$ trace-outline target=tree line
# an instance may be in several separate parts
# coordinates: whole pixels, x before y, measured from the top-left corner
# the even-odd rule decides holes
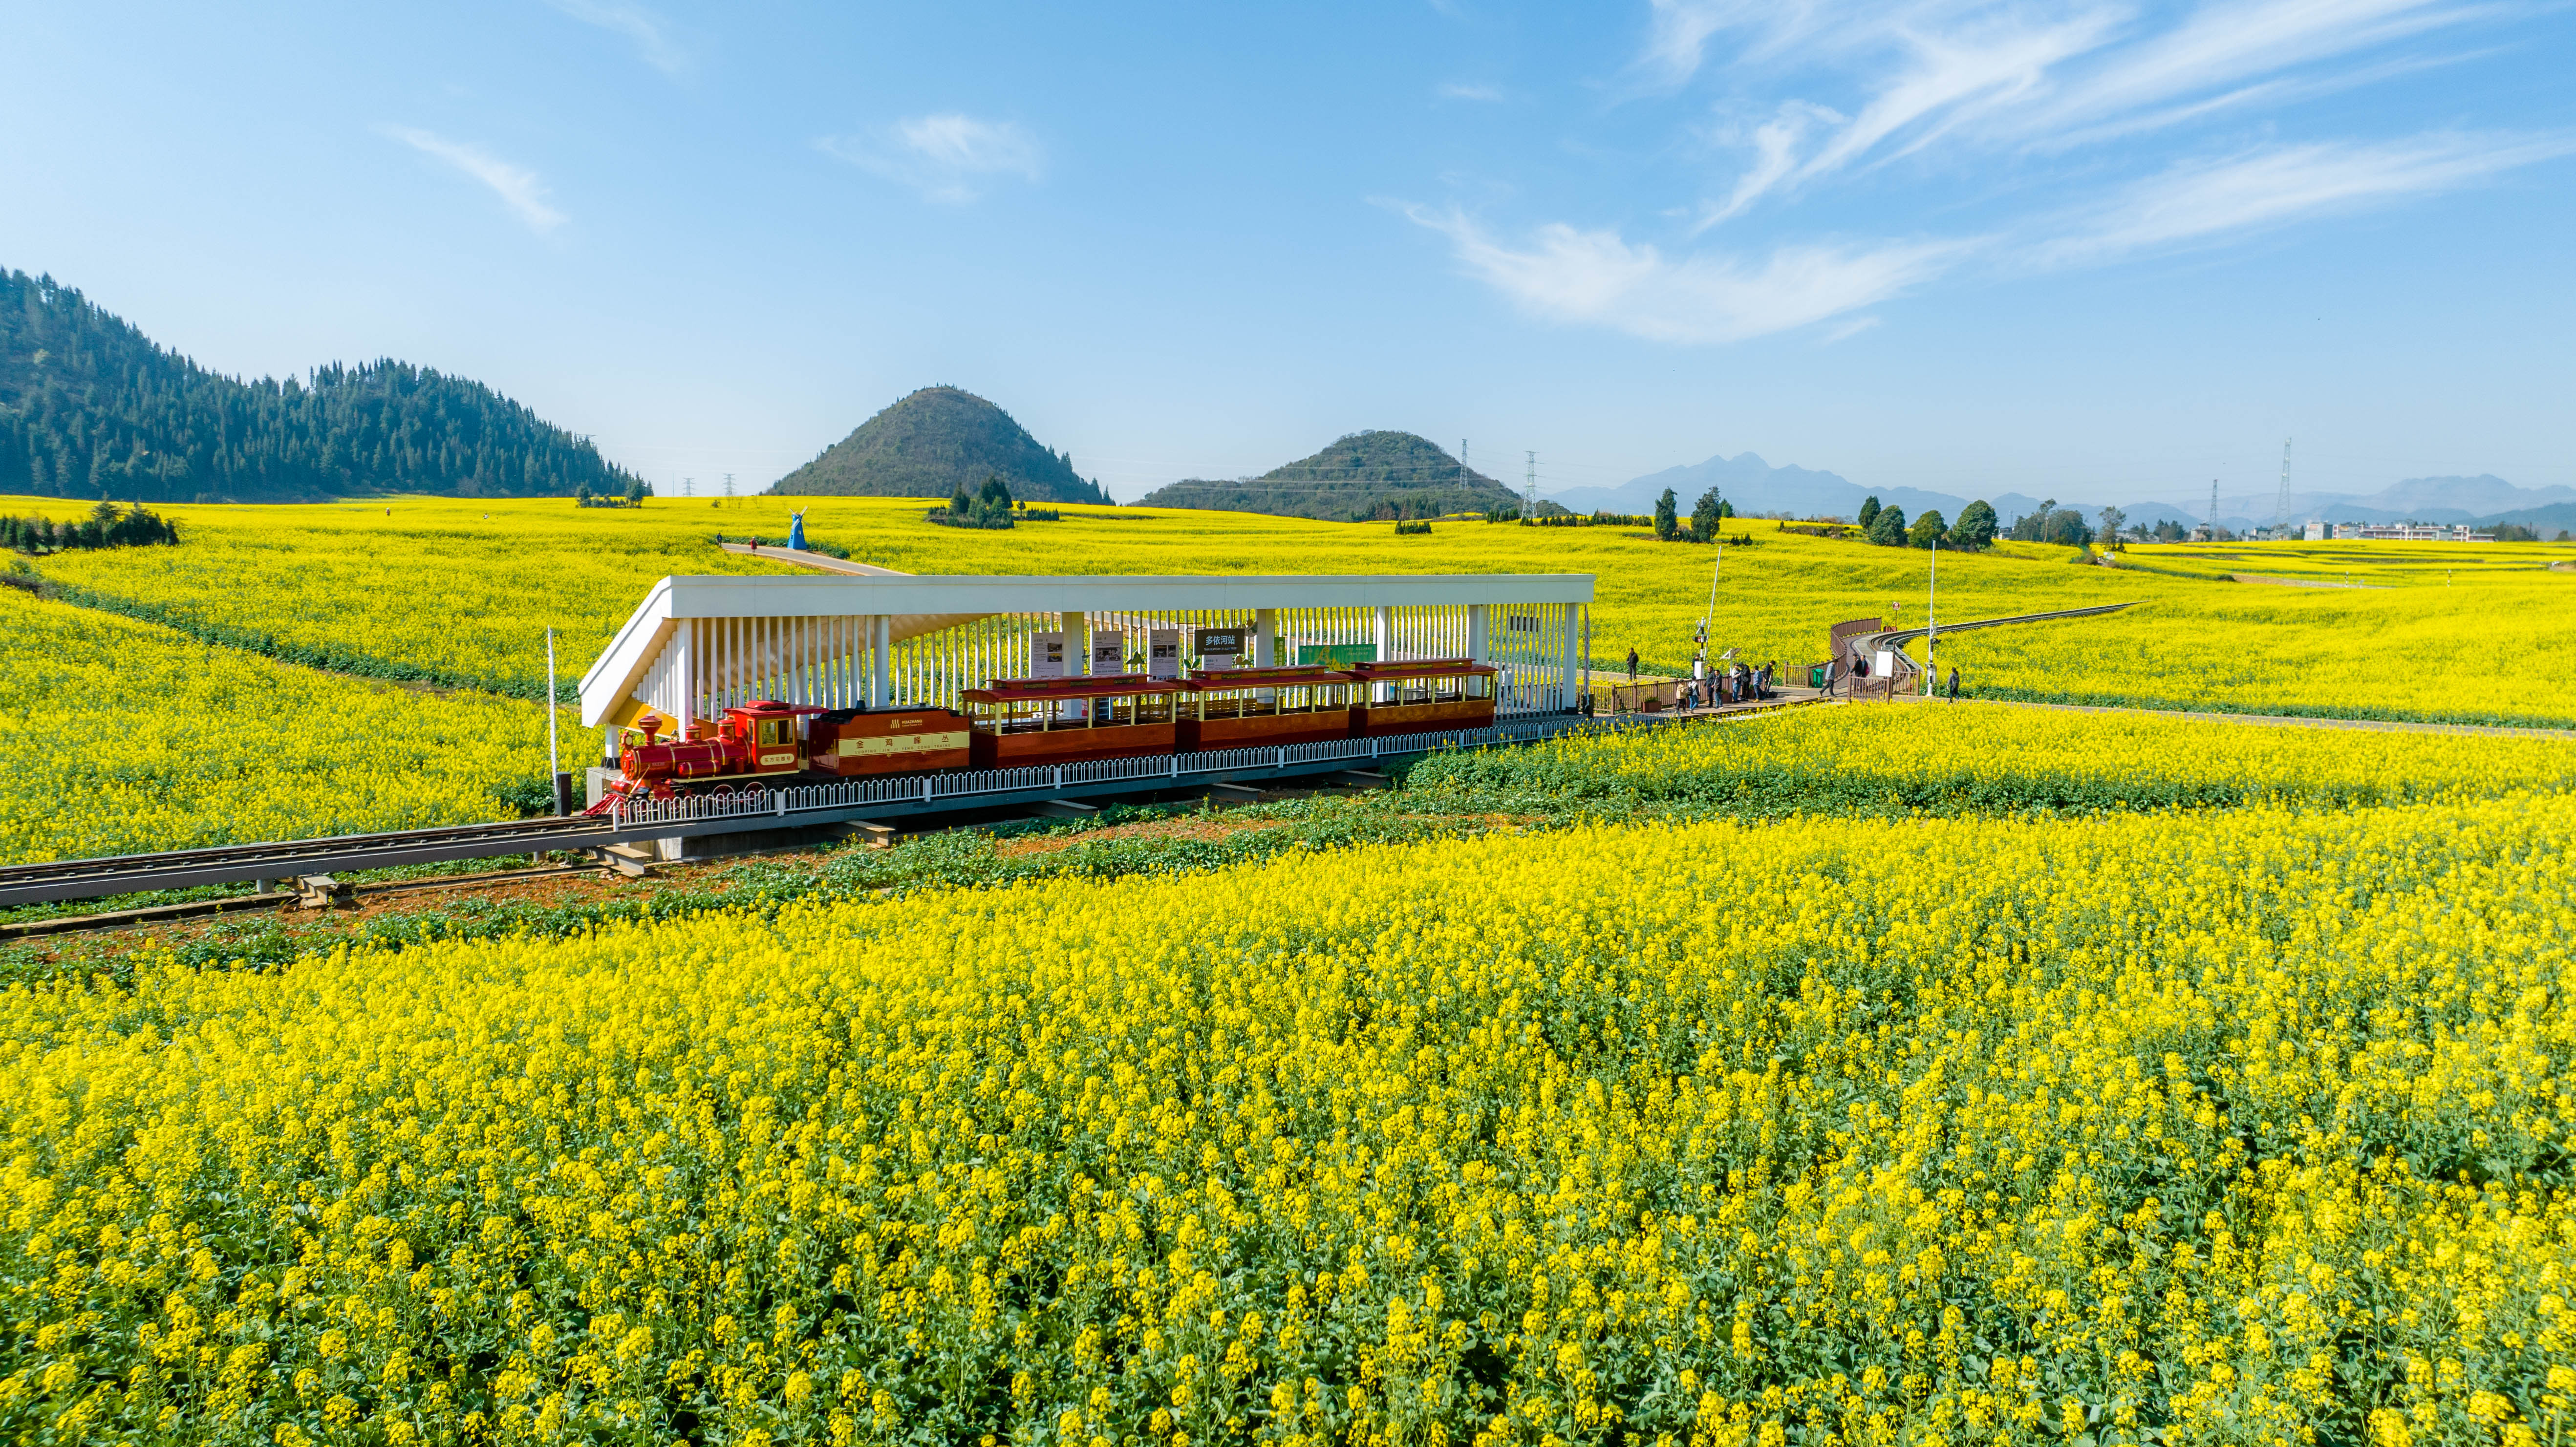
[[[482,384],[393,360],[315,368],[303,379],[245,381],[207,371],[50,278],[0,268],[0,492],[147,502],[290,500],[389,491],[515,496],[627,493],[640,479],[603,459],[590,440],[562,431]]]
[[[150,545],[176,545],[180,539],[174,523],[140,507],[121,509],[112,503],[101,501],[86,520],[57,522],[45,517],[0,517],[0,548],[30,554],[71,550]]]
[[[1663,490],[1656,503],[1652,523],[1655,536],[1664,541],[1688,541],[1705,543],[1715,539],[1725,519],[1736,516],[1736,509],[1714,488],[1705,491],[1694,505],[1687,525],[1679,518],[1677,493],[1670,487]]]

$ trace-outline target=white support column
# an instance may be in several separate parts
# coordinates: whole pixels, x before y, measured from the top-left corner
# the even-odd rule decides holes
[[[1382,605],[1373,609],[1373,638],[1375,658],[1381,662],[1391,661],[1396,642],[1392,607]],[[1387,697],[1386,684],[1372,685],[1372,701],[1382,701]]]
[[[1276,609],[1257,609],[1255,613],[1254,666],[1264,668],[1276,666],[1277,642]]]
[[[1567,603],[1562,605],[1562,645],[1557,708],[1571,708],[1578,702],[1575,695],[1581,604]]]
[[[876,615],[867,619],[870,655],[866,702],[869,709],[891,706],[891,620],[889,615]]]
[[[1487,610],[1485,604],[1471,604],[1467,606],[1468,654],[1471,661],[1480,663],[1488,661],[1489,647],[1487,632]]]
[[[1081,612],[1065,612],[1060,615],[1060,626],[1065,636],[1068,676],[1085,676],[1089,674],[1090,637],[1087,615]]]
[[[674,650],[674,671],[677,681],[678,704],[673,721],[674,736],[685,739],[695,718],[702,660],[697,643],[697,625],[695,619],[682,619],[677,622],[670,649]]]

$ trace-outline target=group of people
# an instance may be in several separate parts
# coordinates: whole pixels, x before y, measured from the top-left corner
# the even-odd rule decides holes
[[[1757,668],[1738,660],[1712,676],[1707,674],[1705,662],[1694,660],[1692,677],[1680,681],[1673,707],[1683,710],[1773,698],[1777,662],[1768,662]],[[1937,679],[1934,692],[1956,702],[1960,693],[1960,673],[1955,666],[1948,671],[1945,689]],[[1865,681],[1871,674],[1870,662],[1864,654],[1852,656],[1847,669],[1849,677]],[[1830,696],[1846,670],[1845,666],[1825,665],[1825,692]],[[1638,678],[1639,656],[1632,647],[1625,658],[1626,672],[1632,687]]]
[[[1678,706],[1685,709],[1759,700],[1771,697],[1776,664],[1767,662],[1758,669],[1738,660],[1712,676],[1694,678],[1683,682]]]
[[[1777,664],[1769,661],[1758,668],[1737,660],[1712,675],[1703,660],[1694,660],[1692,677],[1680,681],[1673,706],[1682,710],[1772,698]],[[1627,674],[1632,686],[1637,678],[1640,658],[1632,647],[1625,660]]]

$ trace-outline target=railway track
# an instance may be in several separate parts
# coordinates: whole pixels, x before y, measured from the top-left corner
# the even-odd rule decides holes
[[[950,775],[896,776],[830,785],[781,787],[743,794],[645,802],[612,816],[540,819],[0,866],[0,908],[214,885],[293,880],[321,874],[555,851],[605,851],[611,846],[724,834],[817,830],[906,817],[1053,805],[1231,783],[1252,785],[1356,768],[1441,747],[1482,748],[1529,742],[1560,731],[1650,726],[1644,721],[1547,716],[1478,729],[1188,755],[1156,756]]]
[[[287,880],[310,874],[605,846],[619,838],[615,824],[603,818],[549,818],[59,861],[0,867],[0,906],[42,903],[208,885]]]

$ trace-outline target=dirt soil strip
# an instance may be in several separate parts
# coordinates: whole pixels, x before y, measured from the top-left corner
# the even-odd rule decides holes
[[[1048,835],[1001,841],[994,850],[998,858],[1018,858],[1056,852],[1091,842],[1126,839],[1184,839],[1211,842],[1245,833],[1287,827],[1291,820],[1241,820],[1220,816],[1212,818],[1194,817],[1141,821],[1063,834]]]

